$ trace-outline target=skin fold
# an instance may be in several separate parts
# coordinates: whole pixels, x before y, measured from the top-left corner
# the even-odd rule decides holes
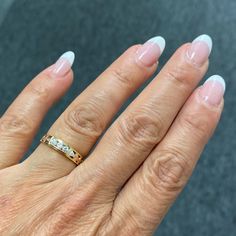
[[[158,227],[167,212],[187,182],[205,146],[219,121],[223,106],[224,84],[219,76],[212,77],[202,86],[198,87],[208,68],[211,43],[208,36],[202,36],[191,43],[184,44],[177,50],[158,74],[139,95],[112,124],[111,121],[126,100],[148,79],[153,75],[157,68],[159,59],[164,49],[164,40],[160,37],[156,37],[141,45],[134,45],[128,49],[72,102],[47,132],[65,141],[87,158],[79,166],[44,144],[40,144],[32,154],[23,162],[19,162],[28,149],[44,117],[55,102],[66,93],[73,81],[73,72],[71,68],[74,58],[71,51],[64,55],[54,64],[43,71],[32,80],[10,106],[0,120],[0,235],[92,235],[151,235]],[[96,143],[102,134],[102,138]]]

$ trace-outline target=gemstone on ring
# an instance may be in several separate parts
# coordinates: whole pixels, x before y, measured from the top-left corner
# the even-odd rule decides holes
[[[57,143],[57,145],[56,145],[58,149],[62,149],[63,147],[63,142],[60,140],[58,140]]]
[[[68,155],[72,158],[74,158],[76,154],[73,150],[70,149],[67,153],[68,153]]]
[[[52,137],[49,142],[49,144],[54,145],[52,146],[57,146],[58,141],[53,137]]]
[[[46,136],[45,134],[41,140],[40,140],[41,142],[46,144],[50,147],[62,154],[66,157],[72,161],[77,165],[79,165],[82,161],[83,158],[81,154],[67,144],[63,141],[62,140],[57,138],[54,136],[46,134]]]
[[[66,145],[65,144],[62,146],[62,150],[67,153],[70,148]]]

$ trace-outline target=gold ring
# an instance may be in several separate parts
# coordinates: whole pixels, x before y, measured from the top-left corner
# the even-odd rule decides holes
[[[73,148],[67,144],[62,140],[57,138],[54,136],[46,134],[46,135],[42,136],[44,137],[39,141],[42,143],[43,143],[52,148],[58,152],[62,154],[70,160],[74,162],[77,166],[78,165],[82,162],[83,158],[83,156]]]

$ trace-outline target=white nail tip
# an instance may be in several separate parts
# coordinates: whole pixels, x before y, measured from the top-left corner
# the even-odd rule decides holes
[[[218,82],[222,85],[224,92],[226,88],[226,84],[225,81],[221,76],[217,75],[214,75],[210,77],[206,80],[205,84],[206,83],[210,81],[216,81]]]
[[[166,43],[164,38],[160,36],[156,36],[158,37],[154,37],[148,40],[148,42],[151,42],[157,44],[159,46],[161,53],[164,51]]]
[[[208,35],[204,34],[199,36],[192,42],[202,41],[205,42],[208,46],[210,52],[211,52],[213,43],[211,37]]]
[[[59,58],[64,58],[65,59],[69,62],[72,67],[73,64],[75,59],[75,55],[74,52],[70,51],[69,51],[65,53]]]

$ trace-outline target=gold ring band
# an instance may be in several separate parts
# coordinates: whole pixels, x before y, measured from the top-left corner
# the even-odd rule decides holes
[[[77,165],[78,165],[82,162],[83,158],[83,156],[73,148],[67,144],[62,140],[57,138],[54,136],[46,134],[46,135],[42,136],[44,137],[40,140],[40,142],[45,144],[58,152],[62,154]]]

